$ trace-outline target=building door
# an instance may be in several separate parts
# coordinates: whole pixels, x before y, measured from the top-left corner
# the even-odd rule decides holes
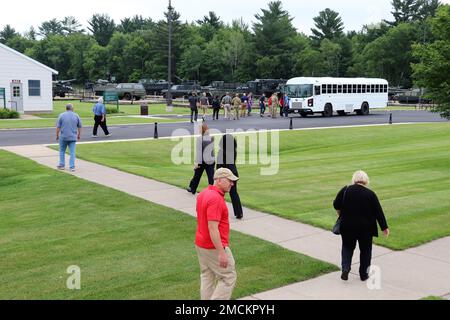
[[[16,111],[20,113],[23,113],[23,95],[22,84],[20,83],[11,83],[11,109]]]

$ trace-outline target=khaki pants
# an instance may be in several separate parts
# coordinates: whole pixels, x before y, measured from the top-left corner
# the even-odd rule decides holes
[[[241,118],[245,118],[246,117],[247,109],[246,104],[242,104],[241,107]]]
[[[225,115],[225,119],[231,119],[232,115],[231,105],[229,104],[225,104],[224,107]]]
[[[208,106],[206,105],[202,105],[201,108],[203,112],[203,116],[207,116],[208,114]]]
[[[196,246],[196,249],[199,261],[201,272],[201,300],[230,300],[235,286],[236,284],[237,276],[235,268],[235,261],[231,251],[228,247],[225,250],[228,256],[228,267],[225,269],[220,267],[219,262],[218,254],[217,250],[208,250]]]
[[[236,106],[235,104],[234,109],[234,118],[235,120],[239,120],[240,118],[240,106]]]
[[[272,113],[272,118],[277,118],[278,116],[278,107],[276,106],[272,106],[272,111],[271,109]]]

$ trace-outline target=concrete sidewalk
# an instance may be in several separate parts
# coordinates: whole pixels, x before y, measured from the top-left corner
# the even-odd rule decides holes
[[[319,299],[356,300],[393,300],[417,300],[431,295],[444,297],[450,295],[450,236],[420,247],[400,252],[395,252],[379,246],[374,246],[372,265],[379,268],[381,278],[371,279],[367,283],[360,282],[358,274],[359,250],[355,250],[353,270],[349,282],[340,281],[340,272],[328,274],[318,278],[257,294],[244,299],[293,300]],[[234,220],[231,204],[228,204],[230,211],[230,220],[232,229],[279,245],[290,250],[340,266],[341,238],[328,231],[253,210],[244,208],[244,220]],[[82,160],[77,160],[77,170],[73,175],[126,193],[188,214],[196,217],[195,207],[196,197],[179,188],[166,184]],[[33,160],[40,164],[55,169],[58,162],[58,152],[39,145],[29,146],[3,147],[8,151]],[[377,286],[377,279],[381,279],[381,287]]]

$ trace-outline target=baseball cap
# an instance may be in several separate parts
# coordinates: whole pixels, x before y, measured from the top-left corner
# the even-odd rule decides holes
[[[237,181],[240,179],[234,175],[231,171],[231,170],[224,168],[220,168],[215,172],[214,179],[215,180],[223,178],[226,178],[232,181]]]

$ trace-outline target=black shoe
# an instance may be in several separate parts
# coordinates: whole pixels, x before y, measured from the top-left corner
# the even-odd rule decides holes
[[[187,189],[186,187],[186,191],[195,195],[196,193],[197,192],[193,192],[191,188],[192,187],[188,187]]]
[[[341,279],[345,281],[348,281],[349,272],[345,271],[343,271],[341,275]]]
[[[365,275],[360,275],[361,282],[362,280],[363,282],[368,280],[369,279],[369,275],[367,274],[363,274]]]
[[[236,219],[240,220],[243,219],[243,215],[240,215],[236,216]]]

